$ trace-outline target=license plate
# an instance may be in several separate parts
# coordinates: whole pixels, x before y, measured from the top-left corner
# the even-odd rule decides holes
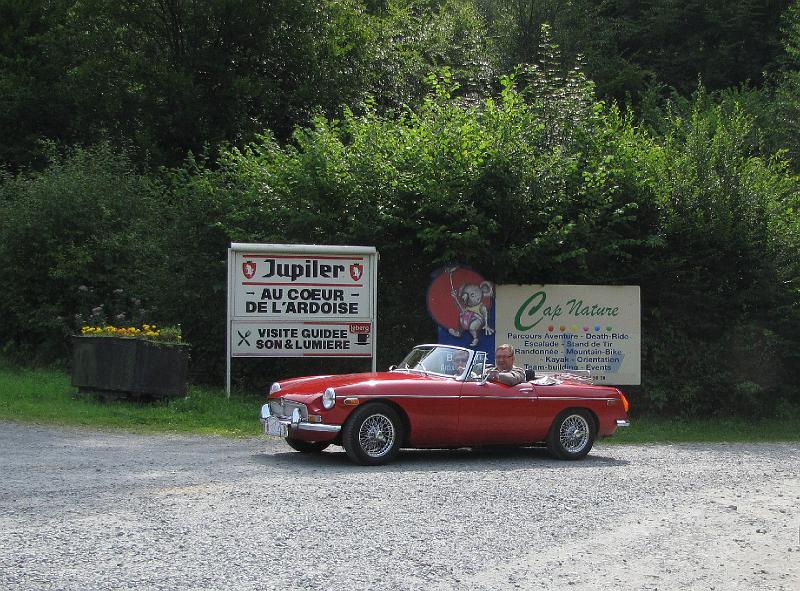
[[[288,426],[281,424],[279,420],[275,416],[271,416],[266,419],[264,426],[264,433],[267,435],[279,437],[288,437]]]

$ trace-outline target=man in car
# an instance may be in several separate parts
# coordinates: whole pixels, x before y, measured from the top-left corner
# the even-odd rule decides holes
[[[513,348],[508,344],[502,344],[497,347],[495,353],[495,366],[489,366],[487,370],[489,380],[512,386],[516,385],[525,380],[525,370],[514,365],[514,355]]]
[[[459,350],[454,352],[450,360],[445,362],[442,369],[442,373],[448,374],[454,376],[459,376],[464,373],[469,357],[468,351]]]
[[[461,375],[465,370],[469,355],[466,351],[456,351],[453,356],[454,371],[454,375]]]

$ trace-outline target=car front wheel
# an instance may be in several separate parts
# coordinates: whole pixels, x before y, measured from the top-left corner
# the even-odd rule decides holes
[[[388,405],[380,403],[374,403],[359,408],[353,412],[344,426],[342,434],[342,444],[348,456],[353,462],[364,465],[380,465],[390,461],[398,454],[402,436],[402,424],[396,411]]]
[[[290,447],[299,452],[309,454],[316,453],[320,453],[327,448],[331,444],[328,442],[308,442],[303,440],[286,437],[286,442]]]
[[[592,448],[596,434],[596,426],[593,418],[588,411],[580,409],[563,411],[552,424],[547,440],[547,446],[550,453],[557,458],[568,460],[577,460],[587,455]]]

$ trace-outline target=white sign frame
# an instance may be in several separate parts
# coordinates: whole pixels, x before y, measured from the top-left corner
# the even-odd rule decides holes
[[[226,336],[226,393],[230,394],[232,357],[371,357],[372,372],[376,371],[376,327],[378,252],[375,247],[352,246],[231,243],[228,252],[228,282]]]

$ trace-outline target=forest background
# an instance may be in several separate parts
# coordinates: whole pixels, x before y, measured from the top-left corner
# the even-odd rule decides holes
[[[67,363],[70,337],[86,322],[179,324],[192,348],[192,380],[221,385],[225,366],[226,249],[230,242],[370,244],[380,251],[378,366],[394,364],[412,344],[436,339],[424,302],[431,271],[450,262],[466,263],[496,282],[640,285],[642,297],[642,386],[629,392],[637,412],[692,415],[797,413],[800,398],[800,2],[785,0],[428,0],[273,0],[0,0],[0,355],[21,364]],[[347,370],[346,362],[259,361],[235,363],[237,386],[261,390],[279,375]]]

